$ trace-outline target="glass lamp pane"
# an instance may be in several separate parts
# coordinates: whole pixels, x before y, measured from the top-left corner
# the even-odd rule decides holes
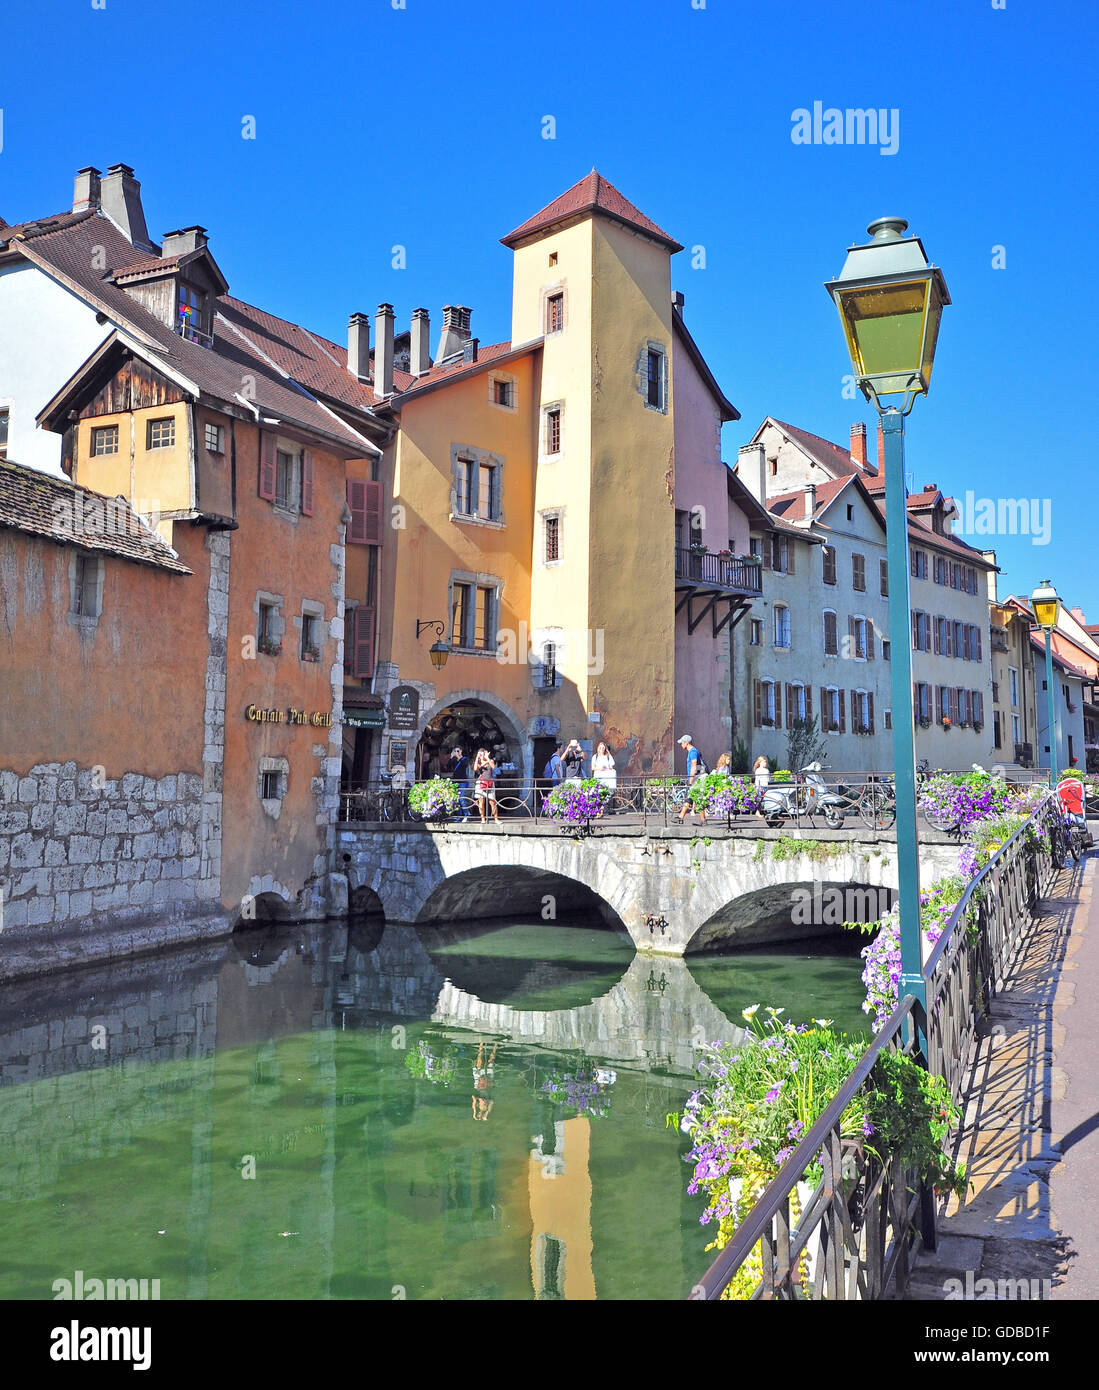
[[[1058,599],[1050,601],[1034,601],[1033,605],[1037,623],[1044,628],[1053,628],[1056,624],[1057,612],[1059,605]]]
[[[865,288],[841,293],[845,325],[854,363],[860,376],[873,378],[879,392],[901,391],[907,388],[911,378],[920,372],[928,291],[927,281]]]

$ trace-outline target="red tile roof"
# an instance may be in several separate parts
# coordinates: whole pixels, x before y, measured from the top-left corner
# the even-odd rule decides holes
[[[521,240],[551,227],[558,223],[588,212],[597,212],[638,230],[677,253],[683,247],[642,213],[613,186],[593,169],[588,175],[501,240],[504,245],[513,247]]]
[[[793,521],[804,521],[805,488],[792,491],[767,498],[767,509],[774,515]],[[814,521],[826,509],[853,480],[849,477],[815,484],[815,496]]]
[[[836,472],[843,476],[858,476],[865,480],[872,480],[877,476],[870,464],[865,471],[854,462],[849,449],[844,449],[822,438],[773,417],[767,417],[769,421],[796,443],[827,471]]]

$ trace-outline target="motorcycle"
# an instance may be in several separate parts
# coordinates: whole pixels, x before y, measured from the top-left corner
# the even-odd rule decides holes
[[[787,819],[796,819],[821,814],[830,828],[841,829],[844,821],[844,799],[830,791],[822,776],[820,762],[814,762],[800,769],[795,780],[789,783],[770,786],[764,795],[761,810],[769,827],[778,827]]]

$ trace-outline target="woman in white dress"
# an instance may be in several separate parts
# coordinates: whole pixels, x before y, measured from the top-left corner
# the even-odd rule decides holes
[[[616,789],[617,781],[617,774],[614,760],[605,742],[600,741],[592,758],[591,767],[592,776],[613,795]],[[600,818],[603,813],[601,809],[597,814]]]

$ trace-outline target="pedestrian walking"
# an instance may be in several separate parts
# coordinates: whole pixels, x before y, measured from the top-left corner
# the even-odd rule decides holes
[[[542,800],[542,806],[544,810],[548,798],[555,788],[561,785],[565,778],[565,769],[562,757],[563,744],[558,740],[554,746],[554,750],[543,770],[544,781],[550,785],[543,791]]]
[[[685,734],[677,740],[686,757],[687,783],[688,791],[698,777],[706,775],[708,770],[701,753],[694,745],[690,734]],[[682,822],[691,806],[689,794],[684,800],[678,819]],[[705,823],[706,818],[704,806],[699,811],[701,822]]]

